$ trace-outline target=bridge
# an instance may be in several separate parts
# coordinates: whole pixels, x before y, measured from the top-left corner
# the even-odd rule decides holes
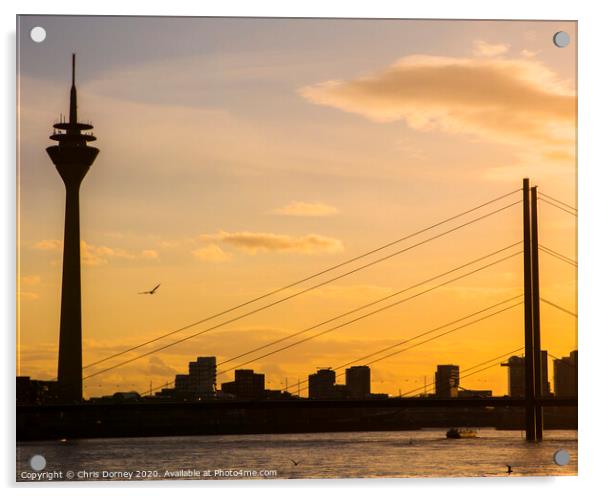
[[[447,399],[410,397],[362,400],[326,400],[292,399],[287,400],[159,402],[152,400],[123,403],[114,402],[46,405],[17,407],[17,439],[21,441],[109,437],[132,437],[243,434],[272,434],[276,433],[356,431],[391,431],[426,428],[447,428],[451,425],[472,427],[519,428],[525,403],[523,398],[500,397]],[[566,407],[576,407],[578,398],[542,398],[538,404],[546,411],[546,423],[549,428],[576,428],[574,412],[567,412]]]
[[[407,392],[401,398],[355,400],[218,401],[202,401],[179,406],[186,409],[203,410],[237,410],[315,408],[320,409],[363,408],[367,409],[398,408],[446,408],[519,407],[524,409],[524,427],[527,441],[537,441],[543,438],[543,407],[577,406],[577,398],[557,398],[545,396],[542,381],[540,303],[548,304],[577,318],[576,314],[553,302],[541,297],[539,289],[539,253],[543,252],[573,266],[576,262],[554,250],[538,243],[538,201],[542,201],[572,215],[578,215],[574,207],[541,192],[525,178],[521,188],[496,198],[311,275],[229,308],[84,366],[85,381],[216,330],[402,254],[515,206],[522,205],[522,223],[523,239],[383,297],[225,360],[218,364],[217,376],[261,360],[377,314],[517,256],[523,259],[523,293],[436,327],[424,330],[397,343],[356,358],[338,366],[334,370],[342,370],[355,363],[369,365],[430,342],[520,306],[524,312],[524,342],[522,346],[463,370],[466,377],[499,365],[500,360],[524,350],[525,376],[525,397],[455,398],[451,399],[406,397],[413,392],[419,393],[422,388]],[[391,253],[380,255],[385,250],[486,208],[494,206],[518,193],[522,193],[522,199],[512,202]],[[104,407],[100,405],[81,404],[77,405],[46,405],[41,409],[47,412],[60,411],[91,411]],[[222,321],[147,351],[139,352],[144,348],[224,316]],[[341,269],[345,271],[272,301],[268,299]],[[152,409],[170,408],[170,403],[157,402]],[[143,402],[137,406],[129,405],[122,408],[149,408],[150,404]],[[354,267],[357,262],[377,255],[376,259]],[[436,283],[425,290],[420,288],[430,283]],[[160,387],[169,387],[174,382],[168,382]],[[307,381],[303,381],[303,389],[307,389]],[[30,407],[20,407],[26,413]],[[236,310],[243,312],[231,317]],[[140,353],[127,359],[133,352]],[[291,384],[285,390],[296,388]],[[151,389],[142,394],[152,394]],[[313,330],[320,331],[307,336]]]

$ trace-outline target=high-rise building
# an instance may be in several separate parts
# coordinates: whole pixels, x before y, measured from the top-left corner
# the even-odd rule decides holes
[[[571,352],[569,356],[554,360],[554,392],[557,397],[577,396],[578,390],[578,361],[577,350]]]
[[[336,372],[329,368],[320,368],[316,373],[309,375],[308,379],[309,391],[308,391],[310,399],[333,399],[335,396],[335,390]]]
[[[369,366],[353,366],[349,368],[345,372],[347,393],[350,398],[357,399],[365,399],[369,397],[371,392],[371,372]]]
[[[59,343],[58,374],[58,393],[60,401],[69,403],[82,401],[82,335],[81,290],[80,233],[79,210],[79,193],[80,185],[99,152],[97,148],[91,147],[86,144],[97,139],[90,133],[81,132],[91,130],[94,126],[78,122],[77,107],[77,95],[75,83],[75,54],[72,56],[72,82],[70,96],[69,120],[57,122],[53,126],[56,131],[49,137],[59,144],[45,148],[64,183],[66,192],[62,279]]]
[[[435,377],[436,396],[442,398],[454,398],[458,396],[458,390],[460,378],[459,373],[459,366],[455,365],[438,365]]]
[[[203,399],[214,397],[216,388],[216,376],[217,370],[216,361],[216,357],[197,357],[197,361],[189,363],[189,387]]]
[[[508,367],[508,395],[512,397],[525,397],[524,357],[513,356],[508,359],[508,362],[500,364],[503,366]],[[550,396],[550,385],[548,377],[548,355],[546,350],[541,350],[541,364],[542,396]]]
[[[216,381],[216,357],[198,357],[196,361],[189,363],[189,369],[188,374],[179,374],[175,376],[174,394],[179,397],[183,397],[195,400],[202,399],[210,399],[215,397]]]
[[[235,396],[237,399],[246,400],[259,400],[265,398],[265,375],[254,373],[254,371],[249,369],[240,369],[235,371],[235,380],[230,382],[222,383],[221,388],[222,392],[228,394]]]
[[[513,356],[508,359],[508,362],[500,364],[503,366],[508,367],[508,395],[512,397],[525,397],[525,387],[524,364],[524,357]]]

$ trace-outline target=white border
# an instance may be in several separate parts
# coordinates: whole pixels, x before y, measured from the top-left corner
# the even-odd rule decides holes
[[[580,392],[579,477],[495,479],[432,479],[305,481],[240,482],[119,484],[107,483],[45,485],[44,489],[51,494],[63,494],[66,489],[106,492],[108,485],[119,494],[133,491],[154,494],[172,487],[187,491],[220,490],[258,494],[268,492],[330,492],[337,489],[353,494],[361,494],[368,490],[390,493],[402,491],[419,491],[423,494],[506,494],[510,491],[543,491],[552,495],[576,491],[587,495],[595,486],[600,450],[600,381],[596,355],[601,349],[602,320],[600,316],[600,257],[595,255],[602,253],[600,216],[602,212],[600,185],[602,161],[600,146],[602,139],[600,92],[602,86],[600,56],[602,24],[598,2],[586,0],[531,2],[524,0],[499,0],[495,2],[460,0],[423,0],[419,2],[388,2],[384,0],[306,1],[289,2],[260,0],[209,2],[158,1],[130,2],[111,0],[96,2],[64,0],[57,2],[22,0],[11,5],[2,4],[0,19],[3,38],[2,63],[4,77],[0,80],[4,113],[0,120],[3,160],[1,171],[0,230],[4,240],[0,245],[0,271],[3,275],[0,296],[5,359],[2,369],[5,400],[0,410],[4,429],[4,445],[0,453],[3,485],[14,491],[14,456],[15,286],[15,34],[16,14],[147,15],[308,17],[357,17],[501,19],[558,19],[579,21],[579,234]]]

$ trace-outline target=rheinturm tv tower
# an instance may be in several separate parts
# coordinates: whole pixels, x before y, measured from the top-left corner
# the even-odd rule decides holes
[[[87,143],[97,139],[91,134],[83,132],[92,130],[92,125],[78,122],[77,109],[77,95],[75,83],[75,53],[72,57],[72,84],[70,94],[69,118],[67,122],[62,119],[53,125],[55,131],[49,138],[59,143],[46,149],[64,183],[66,191],[66,199],[63,258],[58,370],[58,391],[61,401],[68,403],[81,401],[83,392],[82,379],[81,273],[80,252],[79,189],[82,181],[99,152],[98,148],[90,147]]]

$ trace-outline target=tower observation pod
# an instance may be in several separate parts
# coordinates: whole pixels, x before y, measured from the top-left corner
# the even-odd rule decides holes
[[[65,185],[66,199],[63,258],[58,369],[58,392],[61,402],[68,403],[80,402],[82,398],[82,350],[81,285],[79,204],[79,189],[82,181],[100,151],[96,148],[87,145],[96,139],[89,131],[93,129],[92,125],[78,122],[77,111],[77,93],[75,83],[75,53],[72,57],[72,83],[70,93],[69,121],[61,121],[53,125],[55,131],[49,138],[59,143],[46,149]]]

